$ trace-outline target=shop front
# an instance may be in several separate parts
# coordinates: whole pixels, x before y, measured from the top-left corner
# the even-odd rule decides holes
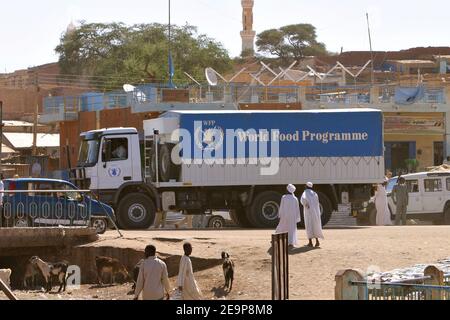
[[[445,115],[442,113],[385,113],[385,153],[386,169],[394,173],[394,175],[401,173],[420,171],[432,166],[440,165],[444,162],[445,120]]]

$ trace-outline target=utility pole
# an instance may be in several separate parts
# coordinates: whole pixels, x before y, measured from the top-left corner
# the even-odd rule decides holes
[[[40,105],[36,104],[36,108],[34,113],[33,130],[33,147],[32,154],[33,156],[37,156],[37,130],[39,106]]]
[[[3,140],[3,126],[4,128],[3,121],[3,101],[0,101],[0,171],[3,169],[2,164],[2,155],[1,157],[3,150],[2,151]]]
[[[366,13],[367,22],[369,39],[370,48],[371,56],[371,63],[372,67],[371,80],[371,84],[374,85],[375,83],[374,63],[374,57],[372,43],[371,32],[369,18],[369,13]]]
[[[169,87],[172,88],[174,87],[173,81],[174,73],[174,68],[172,52],[172,33],[171,14],[171,0],[168,0],[169,12],[169,21],[168,30],[169,54]]]

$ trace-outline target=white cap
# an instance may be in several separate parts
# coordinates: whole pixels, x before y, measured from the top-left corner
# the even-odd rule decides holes
[[[307,187],[312,188],[314,187],[314,184],[312,182],[308,182],[307,185]]]
[[[289,184],[287,188],[287,189],[289,193],[294,194],[296,190],[296,187],[294,185],[290,184]]]

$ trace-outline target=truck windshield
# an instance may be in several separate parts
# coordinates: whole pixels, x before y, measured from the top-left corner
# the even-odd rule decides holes
[[[96,165],[98,160],[99,148],[100,143],[99,140],[83,140],[80,149],[78,165],[80,167],[91,167]]]

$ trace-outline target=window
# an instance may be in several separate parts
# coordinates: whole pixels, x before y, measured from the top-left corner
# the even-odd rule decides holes
[[[447,178],[446,181],[446,187],[447,191],[450,191],[450,178]]]
[[[425,192],[439,192],[443,191],[442,186],[442,180],[440,179],[426,179],[425,181],[424,179]]]
[[[128,159],[128,139],[126,138],[115,138],[113,139],[105,139],[103,143],[102,154],[102,161],[106,163],[106,151],[107,153],[106,146],[108,145],[108,141],[112,142],[111,143],[111,150],[110,161],[123,161]]]
[[[411,193],[418,193],[419,191],[419,184],[418,180],[409,180],[408,182],[407,180],[408,192]]]
[[[42,191],[49,190],[49,191],[53,190],[53,187],[51,183],[43,182],[37,182],[32,189],[29,188],[29,190],[36,190]],[[52,193],[50,192],[40,192],[35,195],[39,196],[52,196]],[[32,186],[32,182],[28,185]]]
[[[62,191],[68,191],[66,192],[58,192],[57,196],[60,198],[76,201],[81,201],[83,198],[80,192],[79,192],[70,185],[68,184],[63,183],[59,183],[55,185],[55,190]]]

